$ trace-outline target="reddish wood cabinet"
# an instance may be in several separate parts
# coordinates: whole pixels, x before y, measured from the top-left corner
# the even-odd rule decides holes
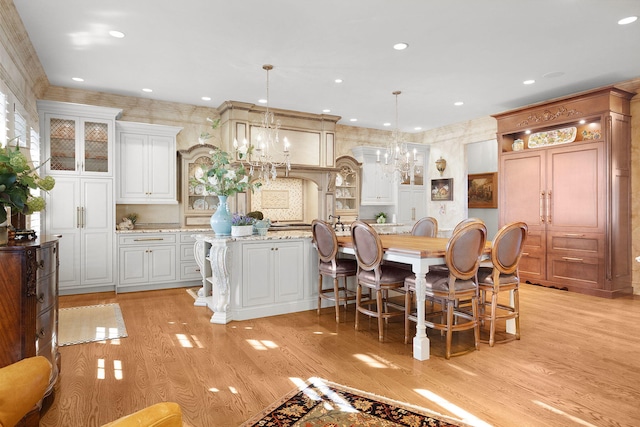
[[[521,277],[526,281],[600,296],[611,297],[632,292],[631,280],[630,201],[630,133],[629,100],[634,95],[611,87],[544,104],[496,115],[498,122],[499,172],[499,216],[501,225],[514,221],[525,221],[529,227],[529,234],[520,266]]]

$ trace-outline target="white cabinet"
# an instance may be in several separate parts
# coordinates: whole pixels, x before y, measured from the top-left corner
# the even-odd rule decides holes
[[[176,142],[176,136],[182,128],[177,127],[120,121],[116,123],[117,133],[117,148],[116,152],[117,166],[117,187],[116,202],[124,204],[177,204],[177,196],[176,192],[177,182],[176,165],[177,161]]]
[[[195,240],[192,236],[194,232],[188,231],[179,233],[180,239],[178,248],[179,252],[178,273],[180,281],[185,281],[192,280],[201,281],[202,275],[200,268],[195,260],[194,251],[194,246]]]
[[[114,173],[114,163],[113,159],[115,134],[114,129],[114,122],[123,110],[117,109],[51,101],[38,100],[37,103],[41,132],[44,138],[43,149],[44,154],[43,158],[50,160],[44,164],[44,170],[46,174],[58,176],[75,176],[112,177]]]
[[[243,269],[242,274],[242,303],[244,307],[272,304],[300,300],[304,295],[304,268],[303,255],[304,243],[300,241],[283,240],[285,241],[270,240],[263,243],[241,243]]]
[[[113,194],[113,179],[56,177],[56,185],[47,195],[47,206],[45,219],[47,234],[61,236],[59,243],[60,251],[59,286],[61,294],[91,292],[113,290],[114,281],[113,268],[114,211]]]
[[[425,159],[428,159],[429,151],[429,147],[419,144],[408,144],[408,148],[412,153],[415,148],[416,152],[414,165],[409,176],[398,184],[397,215],[397,222],[405,224],[410,224],[414,223],[421,218],[427,216],[427,189],[428,187],[424,181],[425,171]]]
[[[118,292],[127,291],[128,287],[150,284],[156,285],[165,282],[176,282],[176,233],[127,233],[119,235],[119,275]],[[138,290],[142,288],[129,289],[129,290]]]
[[[343,156],[335,160],[339,170],[336,175],[335,184],[335,215],[340,216],[342,222],[348,224],[357,219],[359,212],[360,180],[359,176],[360,166],[358,162],[353,158],[348,156]]]
[[[44,156],[48,161],[43,164],[44,173],[56,178],[56,185],[45,197],[48,205],[44,213],[44,229],[42,234],[61,235],[59,246],[59,289],[61,294],[108,291],[114,290],[114,227],[115,223],[114,184],[114,162],[115,120],[123,110],[117,109],[50,101],[37,101]]]
[[[363,205],[394,205],[393,180],[388,177],[385,177],[382,168],[377,161],[377,151],[381,148],[371,147],[355,147],[351,149],[355,158],[362,163],[362,178],[360,203]]]
[[[181,199],[183,224],[187,226],[194,225],[209,225],[211,217],[215,211],[219,201],[216,195],[207,194],[203,185],[195,185],[190,182],[197,176],[202,176],[204,170],[208,170],[211,166],[210,152],[218,148],[211,145],[204,144],[190,147],[188,150],[183,150],[179,151],[181,162]]]

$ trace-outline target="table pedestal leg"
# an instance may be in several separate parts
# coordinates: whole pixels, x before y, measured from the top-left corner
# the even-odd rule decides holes
[[[425,274],[416,271],[416,282],[417,318],[416,335],[413,341],[413,357],[421,361],[429,359],[430,355],[430,341],[426,334],[425,315]]]

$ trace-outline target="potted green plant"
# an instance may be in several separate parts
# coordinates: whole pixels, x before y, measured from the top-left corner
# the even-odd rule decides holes
[[[382,212],[379,213],[375,215],[377,224],[381,224],[386,223],[387,215],[386,213]]]

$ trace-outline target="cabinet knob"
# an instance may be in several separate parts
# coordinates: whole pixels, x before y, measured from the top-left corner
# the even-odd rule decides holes
[[[44,297],[44,293],[40,293],[37,297],[37,301],[40,303],[43,303],[45,299]]]
[[[37,332],[36,337],[38,339],[44,338],[46,335],[46,333],[45,328],[42,328]]]

